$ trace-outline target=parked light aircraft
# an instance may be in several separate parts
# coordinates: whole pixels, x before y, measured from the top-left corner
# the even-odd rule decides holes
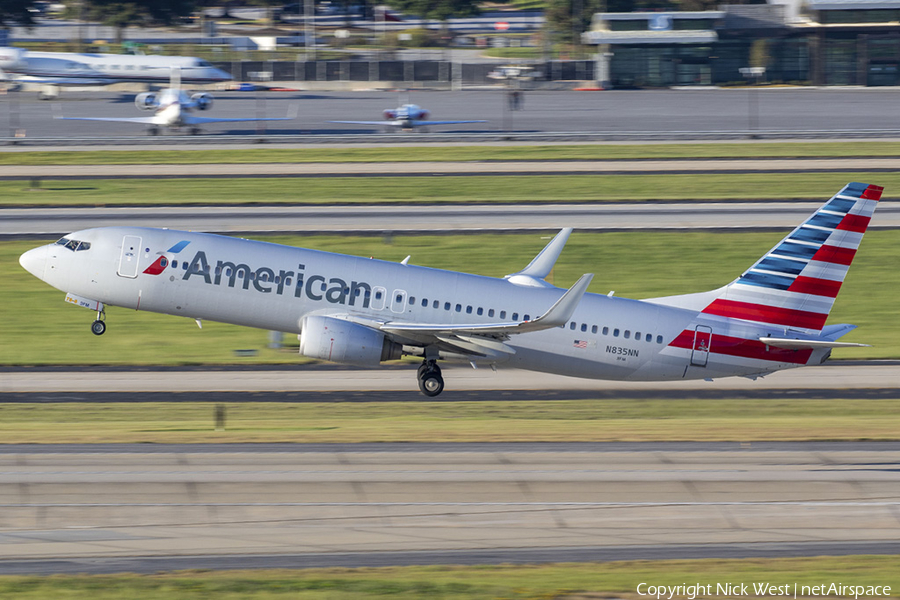
[[[406,103],[397,108],[385,110],[383,113],[384,121],[355,121],[343,120],[327,121],[331,123],[369,125],[383,125],[388,132],[392,128],[398,128],[406,130],[412,130],[418,127],[422,128],[437,125],[477,123],[484,123],[486,120],[461,120],[431,121],[427,120],[430,112],[417,105]]]
[[[862,345],[837,341],[856,326],[824,324],[883,190],[877,186],[851,182],[734,281],[710,292],[640,300],[585,293],[593,275],[585,274],[566,291],[545,282],[572,229],[563,229],[525,269],[500,279],[342,255],[208,234],[150,228],[110,227],[82,230],[22,254],[19,261],[28,272],[67,294],[66,301],[98,312],[91,331],[99,335],[105,331],[105,307],[114,306],[217,321],[300,334],[300,353],[318,359],[368,366],[410,355],[423,358],[418,373],[420,391],[431,397],[445,388],[438,359],[456,359],[597,379],[656,381],[741,376],[753,378],[783,369],[825,362],[833,348]]]
[[[190,94],[182,89],[180,83],[180,69],[175,67],[170,70],[171,74],[170,87],[158,93],[148,92],[138,94],[135,98],[135,104],[140,110],[155,111],[151,117],[56,117],[65,120],[142,123],[149,126],[148,131],[151,135],[157,135],[162,127],[173,129],[187,128],[193,135],[200,132],[199,126],[207,123],[228,122],[273,121],[291,120],[291,117],[279,118],[211,118],[194,116],[189,113],[194,109],[204,111],[213,106],[213,96],[206,92]]]
[[[121,82],[165,83],[170,77],[171,70],[174,66],[180,69],[183,82],[195,84],[205,84],[230,81],[233,77],[202,59],[193,57],[121,54],[66,53],[60,52],[37,52],[11,47],[0,47],[0,78],[16,83],[30,83],[44,85],[42,97],[58,97],[59,86],[104,85]]]

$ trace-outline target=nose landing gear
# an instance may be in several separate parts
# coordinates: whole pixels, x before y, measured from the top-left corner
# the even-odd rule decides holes
[[[436,360],[432,359],[423,361],[418,370],[417,374],[420,391],[425,395],[429,397],[434,397],[440,394],[444,388],[444,382],[441,375],[441,370]]]
[[[93,334],[98,336],[103,334],[106,330],[105,319],[105,311],[101,310],[102,311],[98,311],[96,320],[92,322],[91,326],[91,330]]]

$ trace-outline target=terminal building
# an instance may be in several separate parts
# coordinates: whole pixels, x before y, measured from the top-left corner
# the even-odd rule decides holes
[[[619,88],[744,84],[747,80],[812,85],[848,85],[871,86],[900,85],[900,0],[771,0],[768,4],[723,5],[717,11],[605,13],[596,13],[590,30],[582,35],[583,43],[597,46],[596,78],[605,86]],[[749,67],[766,67],[763,75]]]

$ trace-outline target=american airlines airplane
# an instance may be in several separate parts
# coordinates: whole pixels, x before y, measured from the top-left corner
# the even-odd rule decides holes
[[[405,130],[413,130],[418,127],[423,128],[436,125],[478,123],[484,123],[486,120],[459,120],[431,121],[427,120],[430,112],[415,104],[404,104],[397,108],[385,110],[383,113],[384,121],[356,121],[342,120],[328,121],[328,123],[370,125],[383,125],[389,133],[393,127]]]
[[[173,67],[180,68],[182,81],[194,84],[206,84],[230,81],[232,76],[202,59],[193,57],[121,54],[105,54],[46,52],[38,52],[12,47],[0,47],[0,78],[17,83],[29,83],[43,85],[42,97],[58,97],[60,86],[108,85],[112,83],[131,82],[164,83],[168,81]]]
[[[656,381],[742,376],[754,378],[783,369],[823,363],[834,348],[863,345],[837,341],[856,326],[824,324],[883,190],[877,186],[851,182],[729,285],[708,292],[640,300],[585,293],[593,275],[585,274],[567,291],[545,282],[572,229],[563,229],[523,270],[499,279],[390,262],[207,234],[163,229],[120,227],[86,229],[22,254],[19,261],[26,270],[66,294],[66,301],[98,313],[91,329],[97,336],[105,332],[105,308],[111,306],[203,319],[299,334],[301,355],[352,365],[373,366],[408,355],[422,358],[417,374],[421,392],[434,397],[445,388],[438,361],[452,359],[597,379]]]

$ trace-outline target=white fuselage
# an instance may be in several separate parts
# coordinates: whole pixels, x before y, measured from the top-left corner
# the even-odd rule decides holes
[[[53,79],[58,79],[61,85],[96,84],[126,82],[169,83],[173,66],[179,68],[182,82],[197,84],[207,84],[230,81],[232,76],[202,59],[178,56],[103,54],[50,52],[37,52],[8,47],[0,49],[0,69],[26,82],[31,78],[38,78],[43,82],[51,83]]]
[[[69,236],[90,244],[89,250],[77,251],[58,245],[43,246],[23,255],[21,262],[30,272],[62,291],[115,306],[300,334],[302,317],[312,314],[338,316],[380,322],[467,324],[530,320],[547,311],[565,291],[554,287],[527,287],[505,280],[207,234],[159,229],[114,227],[85,230]],[[760,346],[758,336],[779,334],[779,329],[650,302],[586,293],[566,326],[510,336],[506,343],[516,352],[499,357],[472,358],[476,361],[587,378],[629,380],[671,380],[759,374],[819,362],[827,355],[825,350],[786,351]],[[714,337],[723,353],[708,352]],[[398,340],[402,344],[414,344],[416,340]]]

